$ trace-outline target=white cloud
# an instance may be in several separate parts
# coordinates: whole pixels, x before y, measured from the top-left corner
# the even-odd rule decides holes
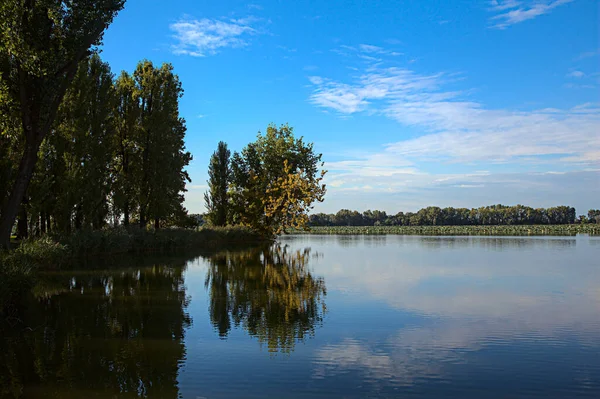
[[[576,70],[569,72],[567,75],[567,77],[576,78],[581,78],[585,77],[585,73],[584,73],[581,71]]]
[[[568,109],[541,109],[527,112],[497,109],[486,109],[483,104],[468,99],[464,92],[443,90],[443,86],[450,80],[446,74],[420,75],[408,69],[371,67],[351,83],[344,83],[317,76],[310,77],[310,81],[315,88],[309,100],[315,105],[349,115],[365,111],[387,116],[406,126],[413,126],[423,129],[427,134],[419,137],[396,142],[388,145],[385,150],[388,156],[408,160],[430,160],[454,162],[491,162],[528,161],[541,162],[546,156],[561,156],[565,162],[584,162],[598,163],[600,159],[596,154],[600,151],[600,107],[596,104],[584,104]]]
[[[492,7],[489,10],[498,13],[491,18],[494,23],[493,27],[503,29],[509,26],[529,20],[548,13],[557,7],[575,1],[573,0],[534,0],[522,1],[508,0],[504,1],[496,0],[491,2]]]
[[[344,114],[351,114],[365,109],[369,103],[366,99],[369,98],[370,93],[361,89],[356,89],[349,85],[329,81],[317,76],[312,76],[308,78],[312,84],[317,86],[311,98],[312,102],[324,108],[330,108]]]
[[[590,51],[582,53],[573,60],[575,61],[580,61],[589,58],[597,56],[600,54],[600,50],[593,50],[595,51]]]
[[[522,3],[520,1],[512,0],[504,0],[506,1],[498,0],[492,0],[490,3],[492,7],[491,8],[492,10],[497,11],[503,11],[505,10],[519,7]]]
[[[188,184],[187,183],[186,188],[188,191],[193,190],[204,190],[208,189],[208,185],[196,184]]]
[[[234,19],[224,20],[204,18],[200,20],[186,17],[169,26],[174,33],[173,37],[178,41],[172,47],[172,51],[176,54],[200,57],[216,54],[220,49],[230,47],[242,47],[248,44],[247,40],[249,36],[257,33],[257,30],[250,25],[257,20],[251,17],[242,19]]]
[[[570,89],[595,89],[596,87],[595,85],[587,84],[581,84],[567,83],[563,85],[565,86],[563,87]]]
[[[403,55],[403,53],[386,49],[382,47],[374,45],[368,44],[360,44],[357,46],[342,45],[335,49],[331,50],[333,52],[342,55],[355,55],[365,60],[378,62],[382,61],[381,58],[375,57],[385,55],[392,56],[398,56]]]

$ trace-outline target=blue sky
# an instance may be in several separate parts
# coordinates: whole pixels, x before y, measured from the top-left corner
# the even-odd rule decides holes
[[[208,159],[221,139],[238,151],[270,123],[291,123],[297,134],[314,143],[326,163],[328,191],[325,202],[316,206],[315,211],[335,212],[340,209],[380,209],[392,212],[415,210],[429,205],[473,207],[497,203],[543,206],[570,204],[581,213],[600,206],[600,79],[599,4],[594,0],[419,1],[185,1],[129,0],[105,35],[102,55],[116,74],[121,70],[133,71],[139,59],[172,63],[185,89],[180,112],[187,121],[186,147],[195,157],[188,170],[193,181],[188,187],[185,206],[192,212],[204,212],[203,194],[206,189]]]

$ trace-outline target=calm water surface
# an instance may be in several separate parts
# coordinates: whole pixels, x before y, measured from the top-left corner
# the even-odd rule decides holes
[[[121,267],[106,265],[97,270],[48,272],[0,330],[0,397],[101,398],[398,398],[600,398],[600,237],[541,238],[364,236],[302,236],[282,238],[278,245],[267,248],[192,257],[137,259]]]

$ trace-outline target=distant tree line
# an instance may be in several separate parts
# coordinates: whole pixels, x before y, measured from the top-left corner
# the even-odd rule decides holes
[[[179,100],[183,92],[180,82],[171,65],[154,66],[150,61],[141,61],[133,73],[122,72],[116,80],[108,64],[102,61],[96,53],[82,60],[57,110],[55,118],[47,134],[40,143],[34,171],[18,211],[17,232],[20,237],[52,231],[68,233],[75,229],[90,228],[98,229],[110,223],[127,225],[135,223],[142,227],[152,223],[155,228],[185,219],[186,213],[182,205],[186,181],[191,181],[184,169],[193,157],[184,148],[185,122],[179,115]],[[18,168],[25,144],[16,104],[4,103],[0,111],[2,118],[0,146],[0,204],[6,206],[18,176]]]
[[[345,209],[340,210],[335,214],[318,213],[310,215],[309,222],[310,226],[394,226],[477,225],[520,225],[549,224],[600,223],[600,210],[589,210],[587,217],[582,215],[577,218],[575,208],[567,206],[560,206],[548,208],[533,208],[521,205],[511,206],[497,205],[473,208],[474,209],[449,207],[445,208],[435,207],[427,207],[415,212],[400,212],[394,215],[389,215],[384,211],[375,210],[375,211],[368,210],[362,213]]]

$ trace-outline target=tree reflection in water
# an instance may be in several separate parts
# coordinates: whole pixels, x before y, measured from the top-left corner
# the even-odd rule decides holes
[[[257,248],[242,252],[223,252],[208,258],[210,264],[205,283],[210,295],[210,312],[211,322],[222,338],[226,338],[232,326],[241,326],[252,336],[256,337],[261,344],[266,344],[270,352],[281,352],[288,353],[293,351],[295,344],[314,334],[315,326],[321,325],[326,308],[324,301],[326,290],[323,278],[313,276],[308,267],[310,256],[310,249],[292,251],[286,246],[276,244],[267,248]]]
[[[0,327],[0,397],[109,397],[150,398],[177,398],[179,394],[177,379],[179,368],[185,358],[184,331],[192,323],[185,309],[188,303],[183,282],[184,261],[167,266],[159,264],[122,271],[101,271],[82,273],[63,273],[46,276],[33,291],[33,295],[24,303],[18,324],[11,327],[6,324]]]

